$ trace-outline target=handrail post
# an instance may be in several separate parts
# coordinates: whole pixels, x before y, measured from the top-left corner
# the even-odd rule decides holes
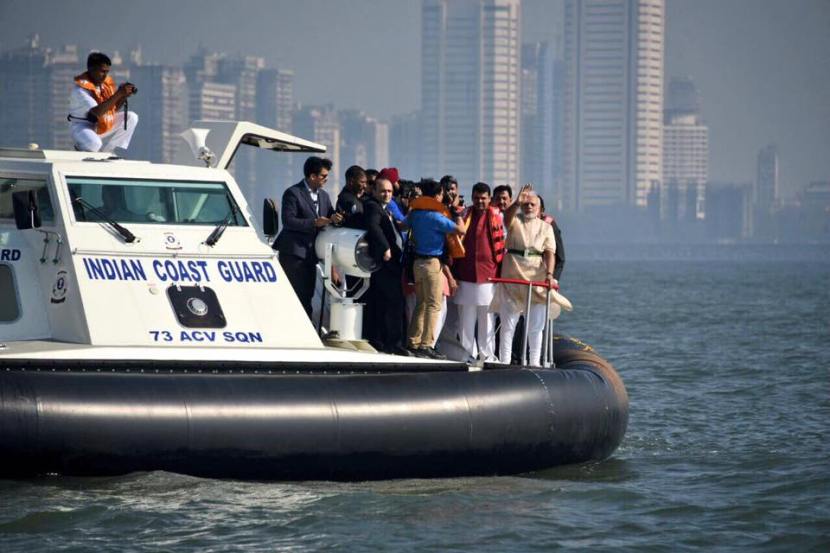
[[[526,307],[523,331],[522,361],[522,366],[527,366],[527,360],[528,334],[530,321],[531,295],[532,297],[533,283],[528,281],[528,287]]]
[[[552,360],[552,358],[550,345],[552,340],[552,321],[550,317],[551,292],[552,288],[547,286],[546,301],[545,324],[543,338],[542,361],[542,366],[548,368]]]
[[[547,310],[545,314],[546,320],[543,332],[543,348],[540,354],[542,365],[547,367],[551,366],[555,366],[554,355],[552,320],[550,318],[550,307],[552,299],[552,291],[560,289],[557,284],[546,281],[532,281],[520,279],[516,279],[492,277],[487,280],[494,283],[520,285],[526,284],[528,288],[525,316],[524,332],[522,341],[523,347],[521,358],[522,365],[526,367],[528,359],[528,353],[527,349],[528,345],[529,323],[531,304],[532,291],[534,286],[539,286],[547,290],[546,304]],[[561,299],[567,301],[565,297]]]

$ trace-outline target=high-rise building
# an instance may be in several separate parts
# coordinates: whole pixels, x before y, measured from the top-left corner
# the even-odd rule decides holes
[[[341,142],[341,129],[338,114],[333,105],[311,106],[300,107],[294,115],[294,134],[300,137],[326,146],[327,152],[323,155],[331,160],[333,164],[327,184],[327,190],[334,198],[339,192],[343,174],[348,166],[344,166],[341,162],[340,148]],[[295,174],[302,176],[302,168],[305,158],[297,158],[295,164]]]
[[[69,98],[74,86],[74,78],[85,71],[86,59],[81,59],[76,45],[66,45],[61,49],[50,53],[48,59],[50,100],[49,105],[49,125],[50,139],[47,146],[55,149],[72,150],[74,145],[70,133],[67,118],[69,111]]]
[[[189,95],[189,118],[190,122],[198,120],[234,120],[236,112],[236,85],[226,84],[209,81],[203,81],[194,83],[188,83]]]
[[[49,51],[40,47],[38,35],[32,35],[23,47],[3,53],[0,57],[0,132],[0,146],[24,147],[33,142],[42,147],[51,147],[50,125],[51,121],[50,98],[51,83],[47,65],[48,61]],[[67,124],[64,118],[63,125]]]
[[[294,72],[286,69],[263,69],[257,73],[257,123],[289,134],[293,133],[294,97],[293,89],[294,83]],[[257,156],[257,186],[263,197],[273,197],[277,186],[296,183],[291,156],[284,154],[275,154],[271,152],[259,152]]]
[[[566,64],[564,174],[563,200],[566,208],[582,210],[606,206],[646,206],[649,191],[662,181],[664,29],[664,0],[565,0],[564,58]]]
[[[255,122],[257,114],[258,73],[265,68],[265,61],[262,57],[250,56],[244,56],[235,58],[222,58],[218,61],[215,79],[218,82],[235,85],[237,90],[236,97],[236,119]]]
[[[422,172],[434,177],[449,173],[455,176],[464,188],[480,180],[493,184],[516,183],[519,177],[520,108],[521,0],[423,0],[422,12]]]
[[[753,190],[753,206],[754,228],[756,237],[762,239],[772,239],[775,235],[775,212],[779,206],[779,166],[778,151],[776,145],[768,145],[759,151],[757,158],[757,172]]]
[[[294,96],[294,71],[285,69],[263,69],[257,73],[257,110],[256,121],[261,124],[291,134],[293,130]]]
[[[663,141],[663,177],[661,185],[661,220],[700,220],[705,218],[705,187],[708,180],[708,127],[701,121],[697,91],[691,79],[685,78],[673,78],[670,82],[666,104]]]
[[[218,82],[220,64],[225,56],[220,53],[211,53],[201,48],[183,66],[188,88],[188,124],[193,121],[201,119],[235,120],[237,108],[237,85]]]
[[[341,110],[339,114],[341,130],[341,144],[340,155],[345,166],[358,165],[364,168],[374,168],[379,169],[387,166],[389,162],[389,129],[387,124],[368,116],[364,112],[356,110]]]
[[[190,57],[183,67],[188,84],[204,81],[211,81],[216,79],[219,71],[219,62],[224,58],[224,54],[213,52],[208,52],[205,48],[200,48],[197,52]]]
[[[390,144],[390,130],[388,122],[375,121],[374,128],[374,162],[370,160],[369,167],[372,168],[385,167],[391,165],[389,156]]]
[[[140,93],[130,98],[130,109],[139,114],[140,120],[129,148],[130,156],[134,158],[166,163],[172,162],[181,138],[179,134],[189,126],[187,107],[187,87],[183,70],[179,67],[156,65],[132,65],[130,71],[135,83],[140,84]]]
[[[751,183],[725,183],[713,182],[706,187],[706,233],[709,238],[721,241],[733,241],[750,238],[753,234],[752,221],[752,187]]]
[[[265,67],[264,58],[252,56],[231,58],[222,58],[218,61],[216,82],[233,85],[237,88],[235,98],[236,102],[234,120],[256,122],[257,110],[258,73]],[[257,156],[266,152],[259,152],[253,147],[244,146],[239,148],[234,157],[231,165],[236,180],[243,186],[254,186],[257,181]]]
[[[557,76],[561,77],[561,63],[554,58],[552,45],[541,42],[522,46],[522,121],[521,125],[522,133],[520,156],[522,167],[520,183],[531,183],[546,201],[546,205],[549,210],[557,209],[560,204],[561,130],[561,83],[557,82]]]
[[[700,96],[693,80],[689,77],[672,77],[667,88],[667,95],[665,101],[665,119],[668,120],[678,116],[693,115],[700,115],[701,111],[701,105]]]
[[[760,150],[757,159],[757,175],[754,192],[754,199],[758,210],[770,213],[779,199],[779,166],[778,151],[776,145],[769,145]]]
[[[389,165],[398,168],[402,178],[409,180],[418,180],[424,175],[421,162],[421,119],[418,111],[407,114],[394,116],[391,120],[389,126]]]

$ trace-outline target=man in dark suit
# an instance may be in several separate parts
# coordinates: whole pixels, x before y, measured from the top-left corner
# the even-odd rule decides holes
[[[372,193],[367,194],[367,177],[365,172],[360,166],[354,165],[347,169],[345,176],[346,184],[338,196],[336,207],[336,211],[344,216],[343,226],[351,228],[361,229],[365,228],[363,201]]]
[[[364,218],[368,234],[370,256],[380,264],[380,268],[371,274],[370,285],[367,297],[366,325],[364,325],[364,334],[376,349],[389,353],[408,355],[407,351],[403,346],[403,309],[404,301],[401,282],[401,239],[395,227],[389,208],[393,195],[393,184],[386,178],[377,177],[371,196],[364,201]]]
[[[339,224],[342,220],[341,216],[335,213],[327,192],[322,189],[328,177],[333,163],[328,159],[312,156],[304,163],[304,179],[286,190],[282,198],[281,216],[283,227],[274,244],[274,248],[279,251],[279,261],[287,277],[310,319],[312,311],[311,303],[316,281],[316,267],[318,260],[314,247],[315,239],[320,229],[331,223]]]

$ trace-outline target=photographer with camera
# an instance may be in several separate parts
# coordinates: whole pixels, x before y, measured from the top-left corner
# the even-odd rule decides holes
[[[464,209],[464,197],[459,192],[458,182],[456,178],[450,175],[446,175],[441,178],[440,183],[444,191],[444,203],[452,214],[456,215],[462,213]]]
[[[138,122],[138,115],[126,110],[128,97],[137,93],[137,88],[131,83],[125,83],[116,88],[115,82],[109,75],[112,63],[109,57],[99,52],[92,52],[87,59],[87,71],[75,77],[75,85],[70,96],[70,112],[67,118],[70,123],[70,129],[76,150],[94,152],[113,152],[116,148],[127,149]]]

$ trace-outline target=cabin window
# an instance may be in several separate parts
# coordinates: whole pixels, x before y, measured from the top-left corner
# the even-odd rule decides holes
[[[45,179],[27,178],[14,178],[0,176],[0,223],[4,223],[9,222],[14,224],[14,215],[12,197],[13,192],[35,190],[41,221],[46,225],[54,222],[54,213],[47,188]]]
[[[67,177],[66,180],[72,202],[75,219],[80,222],[101,222],[106,217],[125,223],[193,225],[216,225],[226,221],[229,226],[247,226],[247,222],[224,182],[155,180],[151,179],[122,179]]]
[[[19,318],[20,312],[15,284],[11,267],[0,263],[0,323],[5,323],[14,321]]]

